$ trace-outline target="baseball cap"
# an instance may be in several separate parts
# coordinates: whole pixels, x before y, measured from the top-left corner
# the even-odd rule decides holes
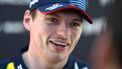
[[[69,9],[74,9],[80,11],[83,16],[84,19],[88,21],[88,22],[92,24],[93,23],[92,19],[86,12],[86,11],[88,4],[87,0],[31,0],[30,4],[29,5],[29,10],[31,11],[35,9],[38,9],[39,11],[44,13],[47,14],[62,10]]]

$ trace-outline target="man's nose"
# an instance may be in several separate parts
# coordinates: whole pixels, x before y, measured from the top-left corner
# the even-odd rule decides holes
[[[65,24],[63,24],[59,26],[57,30],[57,34],[63,38],[67,38],[69,31],[68,30],[68,26]]]

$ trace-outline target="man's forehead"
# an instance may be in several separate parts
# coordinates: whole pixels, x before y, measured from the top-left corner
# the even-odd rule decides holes
[[[70,14],[71,13],[57,12],[57,13],[44,14],[45,15],[45,17],[54,17],[54,18],[59,18],[60,20],[61,18],[65,18],[66,17],[66,18],[68,17],[69,18],[73,21],[79,21],[79,22],[83,22],[83,17],[81,17],[80,16],[73,13],[73,14],[72,13]],[[62,14],[64,14],[64,16]],[[66,15],[65,15],[66,14]],[[67,15],[68,15],[68,16]]]

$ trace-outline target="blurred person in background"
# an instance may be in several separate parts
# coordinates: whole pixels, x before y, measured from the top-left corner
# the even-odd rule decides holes
[[[87,0],[33,0],[30,2],[29,9],[30,10],[26,10],[25,13],[24,17],[23,22],[24,27],[29,31],[30,35],[30,41],[28,46],[23,49],[22,49],[21,53],[18,54],[18,56],[4,60],[0,62],[0,69],[88,69],[88,68],[87,64],[76,58],[77,57],[72,56],[71,52],[73,51],[82,33],[82,24],[85,18],[89,23],[91,23],[93,22],[91,18],[86,12],[87,4]]]
[[[108,17],[106,27],[98,36],[93,47],[92,52],[90,55],[91,57],[90,56],[90,61],[92,69],[122,69],[122,29],[121,31],[122,25],[122,10],[121,8],[122,4],[122,0],[116,0],[110,7],[107,11],[107,14],[106,14]]]

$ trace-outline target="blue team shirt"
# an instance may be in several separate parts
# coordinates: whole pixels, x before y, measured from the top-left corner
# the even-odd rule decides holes
[[[28,47],[26,47],[22,49],[20,53],[17,53],[19,54],[14,57],[2,60],[1,62],[0,60],[0,69],[28,69],[24,63],[24,62],[22,58],[22,53],[28,50]],[[67,63],[66,64],[63,69],[88,69],[88,66],[83,62],[74,57],[73,56],[72,54],[69,58]]]

